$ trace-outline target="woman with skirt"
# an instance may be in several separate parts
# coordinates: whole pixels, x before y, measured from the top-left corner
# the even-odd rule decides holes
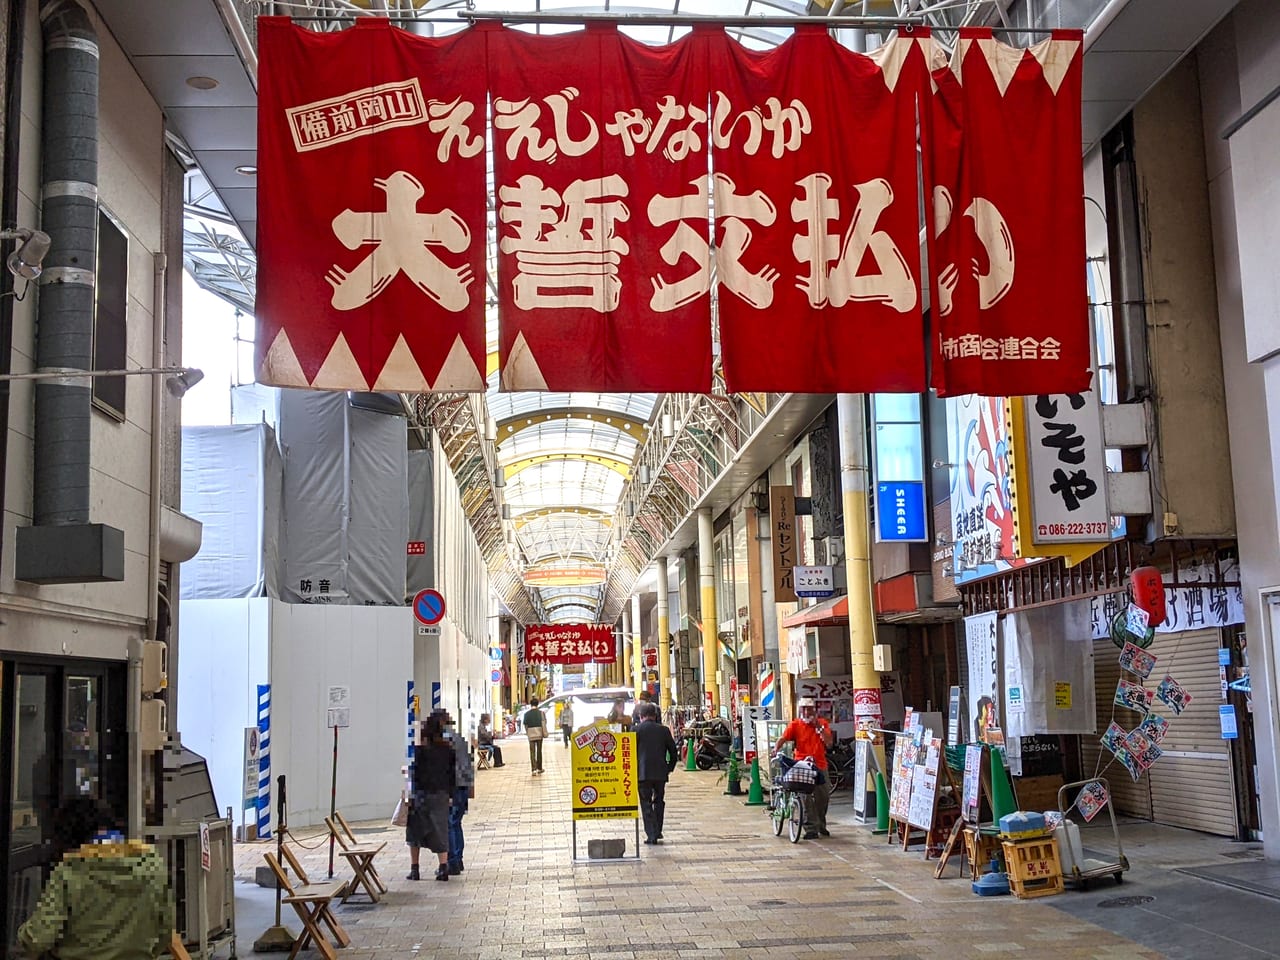
[[[420,881],[419,864],[420,848],[425,846],[439,857],[435,880],[447,881],[449,877],[447,862],[448,850],[448,822],[450,803],[456,784],[455,750],[445,738],[445,712],[437,709],[428,717],[424,724],[419,744],[415,750],[413,769],[413,789],[405,838],[410,847],[411,869],[407,879]]]

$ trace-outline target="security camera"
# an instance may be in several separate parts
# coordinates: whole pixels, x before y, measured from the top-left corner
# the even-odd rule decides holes
[[[14,276],[31,282],[39,277],[42,271],[42,263],[50,248],[51,240],[47,233],[29,228],[17,228],[12,230],[0,231],[0,239],[17,239],[22,241],[9,257],[6,262],[7,267]]]

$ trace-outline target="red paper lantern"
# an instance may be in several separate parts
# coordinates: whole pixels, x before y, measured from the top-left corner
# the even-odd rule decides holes
[[[1151,565],[1133,569],[1130,576],[1134,604],[1148,613],[1150,627],[1157,627],[1166,620],[1166,602],[1164,586],[1160,571]]]

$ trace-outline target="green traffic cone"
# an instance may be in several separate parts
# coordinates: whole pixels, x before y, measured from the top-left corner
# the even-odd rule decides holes
[[[880,835],[887,834],[889,829],[889,799],[882,772],[876,771],[874,775],[875,779],[876,814],[876,827],[873,831],[873,835]]]
[[[1002,817],[1017,811],[1017,806],[1013,793],[1012,786],[1004,765],[1002,752],[997,749],[991,747],[991,774],[993,819],[998,826]]]
[[[685,770],[692,771],[697,769],[695,757],[695,744],[694,739],[691,735],[687,740],[686,757],[686,761]]]
[[[757,806],[765,804],[760,776],[759,763],[758,757],[754,757],[751,762],[751,777],[748,794],[748,798],[744,805],[751,806]]]

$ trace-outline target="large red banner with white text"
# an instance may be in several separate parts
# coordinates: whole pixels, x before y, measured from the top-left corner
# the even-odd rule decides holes
[[[523,661],[527,663],[572,664],[594,662],[607,663],[616,660],[616,641],[611,627],[595,624],[568,624],[564,625],[531,625],[525,628]]]
[[[744,49],[721,33],[713,47],[711,96],[720,327],[724,373],[729,391],[824,392],[917,392],[925,388],[925,365],[920,288],[920,226],[916,148],[916,100],[927,75],[923,50],[915,39],[893,38],[872,58],[839,47],[823,26],[804,26],[779,47],[764,53]]]
[[[510,390],[705,392],[711,385],[710,270],[707,229],[706,42],[701,30],[664,47],[649,47],[620,35],[615,25],[591,25],[583,32],[541,37],[505,28],[486,28],[493,113],[498,243],[498,292],[502,386]]]
[[[472,32],[438,40],[416,37],[382,19],[365,18],[341,33],[319,33],[294,27],[287,18],[267,17],[259,20],[259,75],[257,359],[258,379],[270,385],[413,392],[484,389],[485,342],[485,85],[483,39]]]
[[[991,396],[1079,392],[1088,388],[1091,374],[1085,263],[1083,179],[1081,156],[1081,77],[1082,37],[1078,31],[1059,31],[1025,51],[997,42],[989,29],[961,29],[951,64],[934,65],[935,91],[926,155],[931,163],[933,298],[933,385],[943,397],[971,393]]]

